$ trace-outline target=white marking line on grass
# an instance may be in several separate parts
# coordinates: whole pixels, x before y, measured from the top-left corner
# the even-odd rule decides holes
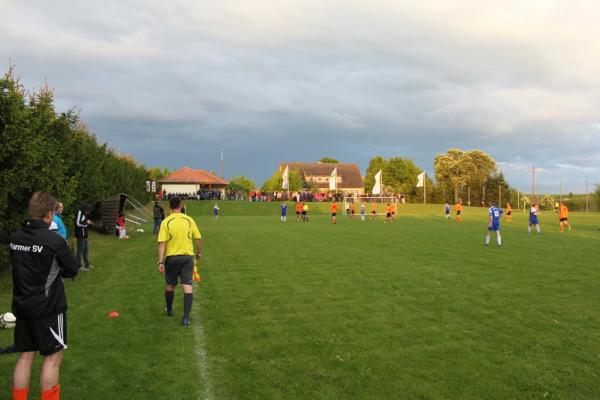
[[[205,340],[205,336],[201,316],[196,318],[197,323],[192,325],[194,328],[196,343],[196,354],[198,362],[200,377],[204,387],[204,400],[213,400],[214,398],[212,391],[212,384],[210,379]],[[202,398],[200,394],[198,398]]]

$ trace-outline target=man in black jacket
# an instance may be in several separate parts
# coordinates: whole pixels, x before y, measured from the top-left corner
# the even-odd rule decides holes
[[[67,302],[62,278],[71,278],[76,276],[79,266],[68,247],[66,242],[57,232],[49,230],[57,200],[47,192],[36,192],[29,201],[28,212],[31,219],[27,221],[24,227],[11,236],[10,246],[13,275],[13,312],[17,318],[14,336],[16,349],[21,355],[16,365],[13,376],[13,398],[26,398],[29,387],[31,369],[38,351],[44,358],[40,379],[42,398],[59,399],[60,388],[59,381],[59,372],[64,350],[67,346],[67,331],[66,318]]]
[[[88,241],[89,225],[93,224],[89,217],[92,210],[92,207],[88,204],[84,204],[78,211],[75,220],[74,228],[77,244],[77,248],[76,259],[80,266],[82,271],[88,271],[93,268],[88,259]],[[81,262],[82,256],[84,264],[82,266]]]

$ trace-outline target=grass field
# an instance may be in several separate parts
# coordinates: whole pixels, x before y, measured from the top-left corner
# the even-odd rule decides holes
[[[65,355],[61,379],[64,399],[600,399],[600,358],[600,214],[571,213],[572,231],[559,234],[556,215],[546,212],[540,216],[543,236],[527,235],[525,214],[517,213],[511,224],[502,221],[503,247],[483,247],[487,217],[484,209],[465,208],[464,224],[444,220],[441,206],[403,205],[395,224],[385,225],[382,218],[363,222],[342,217],[337,225],[331,225],[325,205],[314,205],[310,223],[297,223],[291,214],[286,225],[279,222],[277,204],[220,203],[222,215],[217,221],[210,217],[212,203],[187,203],[188,213],[195,216],[204,238],[203,280],[197,287],[190,329],[180,326],[182,296],[178,290],[175,300],[176,318],[163,316],[163,278],[156,270],[155,245],[150,226],[126,242],[102,235],[91,238],[91,259],[96,268],[66,283],[69,301],[69,349]],[[0,357],[0,399],[10,398],[10,378],[17,355],[4,355]],[[10,310],[10,277],[5,272],[0,283],[0,310]],[[11,344],[13,331],[0,331],[0,346]],[[38,374],[33,377],[31,398],[37,398]],[[105,314],[114,308],[122,317],[109,320]]]

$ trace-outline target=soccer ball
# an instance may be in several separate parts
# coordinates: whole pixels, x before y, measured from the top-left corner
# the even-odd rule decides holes
[[[16,318],[13,313],[8,312],[1,315],[0,316],[0,327],[5,329],[14,328],[16,324]]]

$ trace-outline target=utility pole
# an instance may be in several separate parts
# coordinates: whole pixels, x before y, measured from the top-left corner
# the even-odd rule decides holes
[[[501,208],[501,184],[499,184],[498,187],[499,192],[498,195],[498,207]]]
[[[586,213],[589,212],[589,195],[588,184],[588,180],[586,180]]]
[[[220,176],[222,180],[224,177],[224,152],[222,147],[220,150]]]
[[[562,181],[560,181],[560,194],[559,196],[561,202],[563,200],[563,196]]]
[[[537,202],[537,199],[535,193],[535,166],[533,163],[532,166],[532,202]]]

